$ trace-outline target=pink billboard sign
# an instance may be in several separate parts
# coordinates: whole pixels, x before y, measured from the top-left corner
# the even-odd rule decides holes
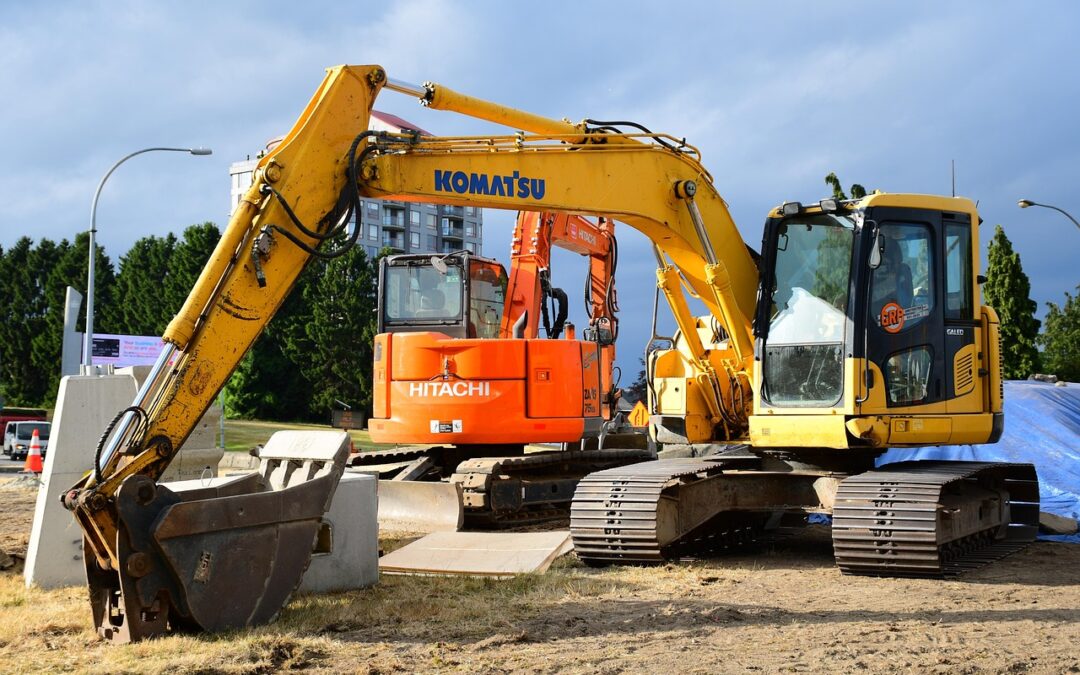
[[[92,357],[94,364],[111,364],[117,367],[144,365],[154,365],[165,344],[160,337],[152,336],[139,336],[104,334],[95,333],[93,339]]]

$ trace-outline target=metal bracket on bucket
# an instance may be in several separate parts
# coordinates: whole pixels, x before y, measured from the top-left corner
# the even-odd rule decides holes
[[[179,629],[221,631],[272,622],[298,586],[309,563],[323,515],[329,507],[349,453],[350,441],[346,431],[284,431],[274,434],[260,453],[259,471],[232,479],[216,479],[212,486],[173,490],[136,474],[124,481],[115,497],[120,526],[117,536],[118,570],[101,570],[93,555],[84,555],[95,623],[101,636],[117,642],[135,641]]]

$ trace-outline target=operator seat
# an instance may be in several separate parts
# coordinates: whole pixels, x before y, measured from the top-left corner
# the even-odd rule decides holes
[[[416,318],[423,318],[444,317],[445,297],[442,291],[436,288],[431,288],[422,291],[420,301],[420,307],[416,313]]]
[[[910,267],[906,264],[898,240],[886,238],[883,260],[887,277],[891,277],[895,283],[895,295],[893,300],[905,309],[912,307],[914,298],[913,276]]]

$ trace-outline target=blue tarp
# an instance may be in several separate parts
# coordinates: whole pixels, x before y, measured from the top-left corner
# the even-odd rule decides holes
[[[1041,511],[1080,520],[1080,385],[1074,384],[1064,387],[1036,381],[1007,381],[1005,385],[1005,430],[997,444],[893,449],[878,458],[878,464],[918,459],[943,459],[1034,463],[1040,482]],[[1080,543],[1080,533],[1067,536],[1039,536],[1043,539]]]

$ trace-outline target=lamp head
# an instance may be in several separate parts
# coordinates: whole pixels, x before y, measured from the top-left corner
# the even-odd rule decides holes
[[[203,156],[208,155],[212,155],[212,150],[209,148],[200,147],[198,148],[194,148],[189,150],[190,154],[195,155]]]
[[[1027,208],[1036,204],[1030,200],[1024,199],[1020,199],[1018,202],[1018,206],[1021,208]]]

